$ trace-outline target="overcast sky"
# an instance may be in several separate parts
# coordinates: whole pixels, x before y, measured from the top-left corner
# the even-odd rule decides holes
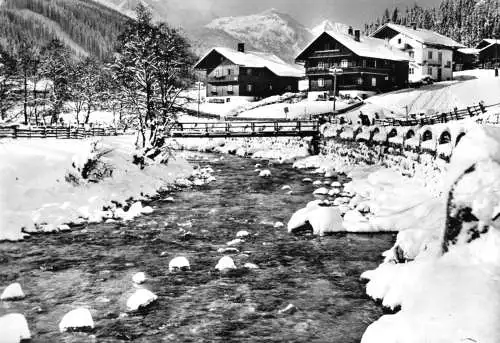
[[[285,13],[289,14],[307,27],[318,24],[324,19],[328,19],[335,22],[340,22],[352,25],[359,26],[381,15],[386,7],[390,8],[412,6],[416,3],[424,7],[429,7],[438,5],[442,0],[167,0],[173,5],[196,11],[201,16],[207,19],[215,16],[220,17],[245,15],[258,13],[270,8],[275,8]]]

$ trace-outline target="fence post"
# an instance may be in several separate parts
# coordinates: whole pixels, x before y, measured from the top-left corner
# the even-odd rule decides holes
[[[69,139],[71,138],[71,128],[69,125],[66,130],[66,138]]]
[[[17,128],[15,125],[13,128],[13,134],[12,134],[14,139],[18,138],[17,137]]]

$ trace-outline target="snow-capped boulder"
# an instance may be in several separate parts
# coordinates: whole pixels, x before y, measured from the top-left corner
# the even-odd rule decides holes
[[[335,207],[319,206],[308,211],[307,216],[307,220],[311,225],[313,229],[313,233],[321,236],[326,233],[344,231],[342,224],[342,219],[340,211]]]
[[[268,178],[272,176],[271,171],[266,169],[267,170],[264,170],[260,171],[259,176],[264,178]]]
[[[342,186],[342,184],[340,182],[336,181],[331,183],[331,187],[337,188],[341,188]]]
[[[332,189],[328,192],[329,197],[330,196],[335,196],[339,194],[340,194],[340,190],[338,188],[334,188]]]
[[[148,306],[158,299],[157,295],[146,289],[137,289],[133,295],[131,295],[127,301],[127,311],[136,311],[140,309]]]
[[[290,315],[296,312],[297,311],[297,307],[295,305],[291,304],[290,303],[287,307],[278,311],[279,314],[290,314]]]
[[[15,313],[11,313],[0,317],[0,341],[7,343],[18,343],[22,341],[31,339],[31,335],[27,321],[23,314]]]
[[[323,185],[323,182],[319,180],[317,180],[313,182],[313,186],[319,186]]]
[[[291,190],[291,187],[289,185],[285,185],[280,189],[283,190]]]
[[[259,269],[259,266],[255,265],[257,264],[249,263],[245,263],[244,268],[251,269]]]
[[[85,308],[79,308],[69,312],[64,316],[59,324],[59,328],[60,332],[73,331],[88,331],[94,329],[94,322],[91,314],[89,310]]]
[[[295,212],[290,219],[287,226],[288,232],[290,233],[297,229],[298,229],[306,225],[307,219],[307,214],[309,210],[308,208],[302,208]]]
[[[226,243],[226,245],[231,246],[239,245],[245,242],[243,241],[245,240],[243,240],[239,238],[238,238],[236,239],[235,239]]]
[[[65,224],[62,224],[57,226],[57,230],[61,232],[71,231],[71,230],[70,226]]]
[[[0,297],[0,300],[6,301],[7,300],[14,300],[21,299],[25,297],[25,295],[19,283],[13,283],[6,287],[2,293]]]
[[[145,282],[146,280],[146,276],[144,272],[139,272],[135,274],[134,274],[132,278],[132,279],[135,284],[141,284]]]
[[[239,253],[239,249],[232,247],[228,247],[230,248],[220,248],[216,251],[219,253],[226,254],[235,254]]]
[[[334,206],[346,205],[349,204],[350,200],[350,198],[342,197],[338,197],[340,198],[336,198],[333,203]]]
[[[234,263],[233,259],[229,256],[225,256],[220,259],[215,267],[216,270],[222,271],[232,269],[236,269],[235,263]]]
[[[277,223],[274,223],[273,227],[276,228],[281,228],[285,226],[284,223],[280,222],[275,222]]]
[[[323,187],[318,189],[313,192],[314,195],[328,195],[329,191],[327,188],[326,188]]]
[[[169,264],[169,272],[180,271],[190,270],[190,265],[188,259],[185,257],[176,257],[170,261]]]
[[[311,183],[314,181],[310,178],[304,178],[302,181],[302,182],[307,183]]]
[[[247,231],[243,230],[239,231],[238,231],[236,235],[237,238],[244,238],[249,236],[251,234]]]

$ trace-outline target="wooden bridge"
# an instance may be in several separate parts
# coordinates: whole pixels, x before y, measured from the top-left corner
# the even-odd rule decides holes
[[[180,123],[173,127],[170,133],[170,137],[183,138],[203,137],[216,138],[239,137],[314,137],[319,135],[319,123],[316,121],[250,121],[246,122],[225,121],[221,122],[202,122]]]

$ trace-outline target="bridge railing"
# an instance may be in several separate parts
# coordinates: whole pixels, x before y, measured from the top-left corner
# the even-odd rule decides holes
[[[311,134],[319,131],[319,125],[317,121],[276,121],[272,122],[268,121],[251,121],[249,122],[197,122],[179,123],[169,132],[173,136],[205,136],[216,135],[220,136],[243,135],[290,135]]]

